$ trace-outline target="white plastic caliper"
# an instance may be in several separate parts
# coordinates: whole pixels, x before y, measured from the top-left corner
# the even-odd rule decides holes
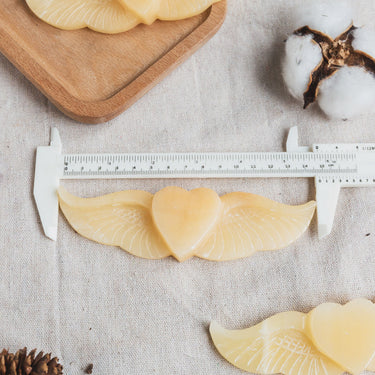
[[[53,240],[57,239],[58,217],[58,203],[57,190],[62,179],[82,179],[177,178],[292,178],[315,178],[318,225],[319,238],[323,238],[331,233],[338,199],[341,187],[364,187],[375,186],[375,144],[317,144],[310,147],[302,147],[298,145],[298,128],[294,127],[290,129],[285,152],[229,153],[179,153],[157,154],[148,153],[140,154],[75,154],[65,155],[61,153],[62,145],[57,128],[52,129],[50,146],[38,147],[37,151],[34,188],[34,195],[45,235]]]

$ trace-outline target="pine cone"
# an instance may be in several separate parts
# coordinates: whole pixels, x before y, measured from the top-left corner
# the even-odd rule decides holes
[[[51,358],[51,354],[45,354],[42,352],[35,356],[36,349],[32,350],[27,356],[27,348],[17,350],[17,354],[13,354],[4,349],[0,354],[0,375],[63,375],[62,371],[63,367],[58,363],[58,358]]]

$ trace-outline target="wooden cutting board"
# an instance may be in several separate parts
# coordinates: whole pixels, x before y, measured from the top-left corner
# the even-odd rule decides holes
[[[86,29],[74,31],[65,31],[57,29],[43,22],[33,15],[23,0],[0,0],[0,51],[43,93],[64,113],[77,121],[87,123],[98,123],[105,122],[119,115],[214,35],[224,21],[226,10],[226,0],[216,3],[201,15],[189,19],[173,22],[157,21],[151,26],[141,25],[130,31],[115,35],[105,35]]]

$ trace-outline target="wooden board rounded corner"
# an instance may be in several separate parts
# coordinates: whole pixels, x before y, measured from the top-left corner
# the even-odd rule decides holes
[[[53,72],[49,64],[39,56],[33,53],[33,49],[17,35],[10,30],[4,20],[5,16],[1,12],[0,4],[0,50],[16,67],[29,80],[61,111],[69,117],[81,123],[92,124],[104,123],[118,116],[127,109],[173,70],[177,66],[183,62],[212,37],[223,24],[226,14],[227,0],[222,0],[209,8],[202,17],[202,21],[189,34],[185,36],[169,49],[161,52],[160,58],[153,62],[143,71],[128,82],[116,92],[106,98],[100,98],[96,100],[89,100],[84,96],[74,95],[67,87]],[[181,21],[169,24],[171,29]],[[35,20],[36,28],[39,20]]]

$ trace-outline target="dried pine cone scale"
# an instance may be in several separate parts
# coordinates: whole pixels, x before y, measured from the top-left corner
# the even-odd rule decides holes
[[[51,358],[51,354],[46,354],[39,352],[36,356],[36,349],[32,350],[28,355],[26,348],[18,350],[15,354],[9,353],[5,348],[0,354],[0,375],[62,375],[63,368],[56,357]]]

